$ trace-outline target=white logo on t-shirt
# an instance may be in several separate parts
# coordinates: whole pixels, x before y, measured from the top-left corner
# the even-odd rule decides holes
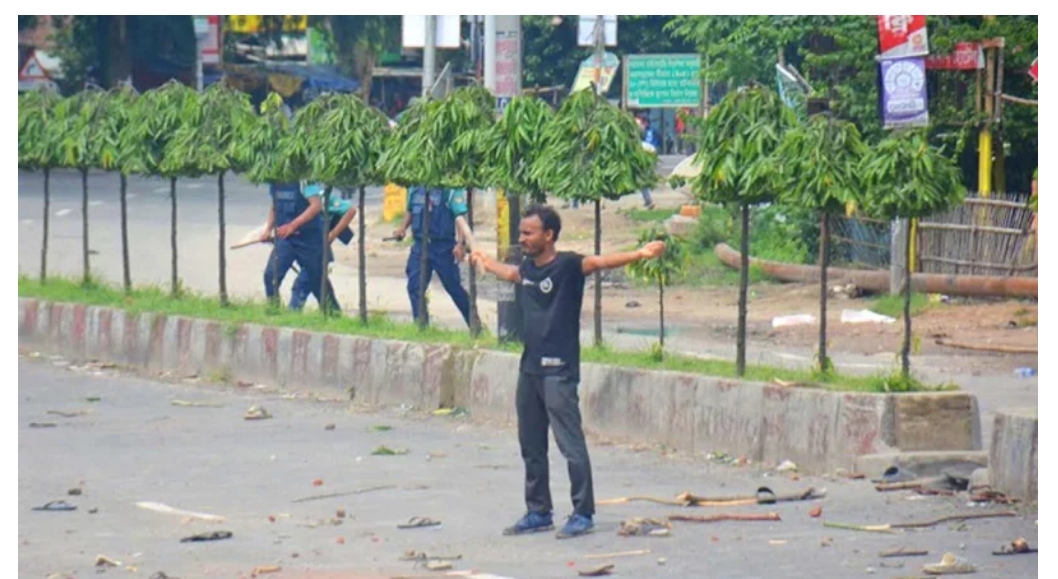
[[[540,283],[539,287],[542,292],[546,294],[550,292],[553,288],[553,284],[552,280],[548,277]]]

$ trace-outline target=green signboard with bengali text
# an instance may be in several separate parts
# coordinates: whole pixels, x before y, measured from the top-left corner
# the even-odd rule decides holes
[[[701,102],[701,83],[700,78],[701,62],[699,54],[655,54],[653,55],[628,55],[626,73],[628,75],[626,101],[630,108],[669,108],[698,107]]]

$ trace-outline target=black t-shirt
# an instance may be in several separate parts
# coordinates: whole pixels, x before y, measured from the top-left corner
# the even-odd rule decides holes
[[[523,373],[541,375],[555,375],[579,380],[580,352],[580,317],[584,293],[585,277],[582,267],[584,256],[571,252],[559,252],[551,262],[539,268],[529,257],[523,261],[519,269],[522,280],[521,297],[520,301],[523,320],[523,339],[524,347],[520,367]]]

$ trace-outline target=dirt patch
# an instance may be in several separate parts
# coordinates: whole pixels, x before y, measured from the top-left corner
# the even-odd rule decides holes
[[[1039,340],[1035,320],[1039,312],[1035,300],[954,300],[950,303],[933,304],[912,320],[920,354],[966,356],[970,353],[935,344],[937,338],[983,345],[1034,347]],[[751,340],[813,349],[818,339],[818,325],[771,328],[772,318],[795,314],[819,315],[818,285],[779,283],[751,284],[748,317]],[[705,339],[735,340],[738,290],[731,286],[685,286],[667,288],[665,308],[669,322]],[[832,352],[867,354],[899,351],[902,338],[902,323],[886,324],[841,324],[841,310],[870,309],[874,297],[852,299],[832,298],[828,303],[828,336]],[[658,319],[657,291],[625,279],[618,271],[604,282],[603,308],[606,322],[646,327]],[[603,252],[626,250],[635,246],[640,231],[651,224],[630,219],[630,211],[639,207],[640,199],[637,193],[603,206]],[[370,275],[403,279],[410,244],[380,242],[392,229],[392,225],[378,224],[368,236],[368,266]],[[576,209],[560,209],[563,220],[561,249],[593,254],[594,208],[589,204]],[[475,220],[480,224],[495,224],[495,209],[481,201],[475,205]],[[683,198],[679,193],[660,191],[654,195],[659,206],[677,209]],[[475,231],[481,244],[492,246],[496,238],[496,228],[479,225]],[[583,324],[591,324],[590,281],[585,302]],[[351,252],[342,259],[355,267],[355,254]]]

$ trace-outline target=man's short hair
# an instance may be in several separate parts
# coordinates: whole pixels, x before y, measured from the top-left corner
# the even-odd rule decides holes
[[[526,218],[535,216],[540,220],[544,231],[552,230],[554,242],[558,240],[562,225],[560,216],[554,208],[548,205],[539,203],[535,203],[528,206],[523,213],[522,217]]]

